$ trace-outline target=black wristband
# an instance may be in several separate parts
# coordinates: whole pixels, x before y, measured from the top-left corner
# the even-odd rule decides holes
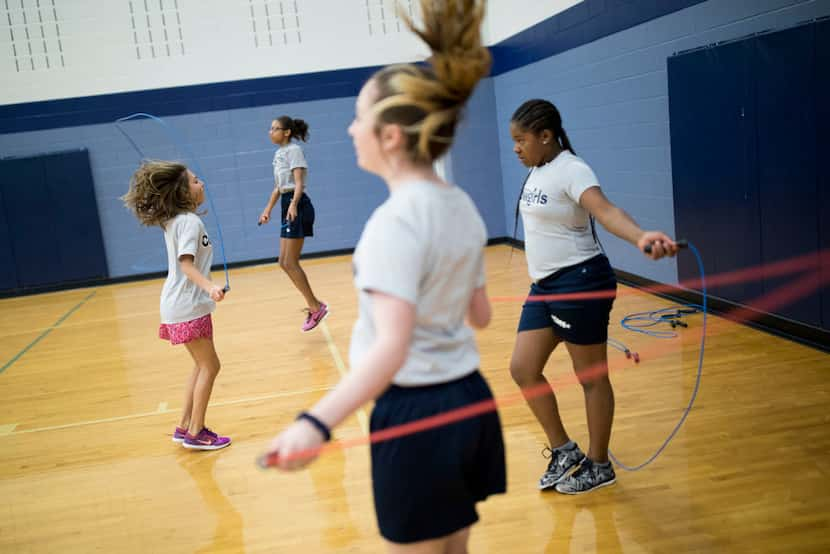
[[[303,419],[311,423],[323,436],[325,442],[331,441],[331,431],[328,426],[319,419],[311,414],[305,411],[298,413],[296,420],[300,420]]]

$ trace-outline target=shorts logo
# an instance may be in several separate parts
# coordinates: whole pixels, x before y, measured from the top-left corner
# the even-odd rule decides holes
[[[562,320],[555,315],[551,315],[551,317],[554,323],[555,323],[559,326],[566,329],[570,329],[572,325],[567,322]]]

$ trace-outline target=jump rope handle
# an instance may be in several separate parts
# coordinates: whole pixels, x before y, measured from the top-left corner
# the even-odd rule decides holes
[[[230,286],[226,284],[222,289],[224,293],[225,293],[229,292],[230,288]]]
[[[263,469],[267,469],[273,467],[277,465],[279,461],[279,455],[275,451],[270,453],[264,454],[258,457],[256,461],[258,466]]]
[[[688,241],[684,239],[681,239],[676,241],[676,243],[677,247],[681,249],[689,247],[688,246]],[[651,244],[645,245],[644,252],[649,255],[652,251]]]
[[[287,222],[283,224],[282,223],[281,228],[285,228],[289,226],[290,224]],[[260,226],[263,224],[260,222],[258,222],[257,225]]]

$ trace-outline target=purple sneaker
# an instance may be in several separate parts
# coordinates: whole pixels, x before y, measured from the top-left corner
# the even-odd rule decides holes
[[[187,429],[181,428],[177,426],[174,431],[172,438],[172,441],[176,443],[180,443],[184,442],[187,433]]]
[[[203,428],[197,435],[193,436],[188,433],[185,437],[183,444],[184,448],[199,450],[216,450],[224,448],[231,444],[231,439],[228,437],[221,437],[207,428]]]
[[[309,310],[305,321],[302,327],[302,332],[309,332],[318,326],[320,322],[324,320],[327,316],[329,312],[327,304],[321,302],[318,310],[313,312]]]

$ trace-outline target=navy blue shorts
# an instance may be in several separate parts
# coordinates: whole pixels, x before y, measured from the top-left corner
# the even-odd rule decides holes
[[[606,343],[608,336],[609,317],[616,292],[617,280],[607,258],[603,253],[585,261],[559,270],[531,286],[529,296],[550,295],[581,292],[608,291],[609,298],[593,299],[538,301],[527,300],[523,306],[518,328],[519,332],[551,327],[558,338],[569,343],[584,345]]]
[[[287,221],[287,214],[290,203],[294,196],[294,192],[292,191],[281,194],[281,227],[280,238],[301,238],[313,236],[313,226],[315,218],[315,213],[314,208],[309,197],[304,192],[297,206],[297,216],[293,222]]]
[[[372,444],[371,449],[373,489],[376,515],[381,535],[393,543],[409,543],[443,537],[465,528],[478,520],[475,504],[493,494],[504,493],[506,489],[505,453],[499,416],[494,410],[474,417],[399,438]],[[377,400],[371,416],[371,433],[493,398],[489,386],[477,370],[469,375],[448,383],[417,387],[392,386]]]

